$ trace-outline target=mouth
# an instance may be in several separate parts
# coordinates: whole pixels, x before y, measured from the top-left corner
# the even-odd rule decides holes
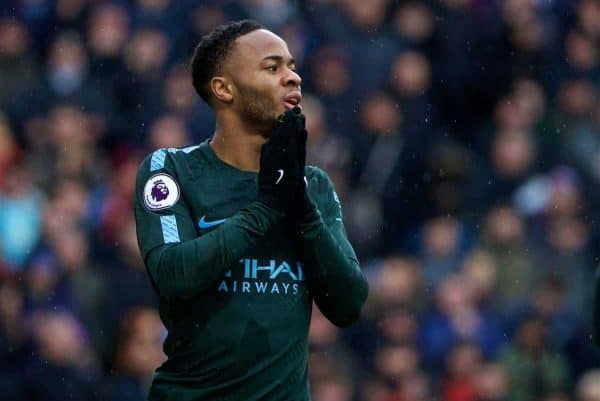
[[[300,107],[301,110],[303,108],[300,104],[302,97],[301,93],[298,91],[296,91],[289,94],[283,99],[283,103],[287,111],[295,107]]]

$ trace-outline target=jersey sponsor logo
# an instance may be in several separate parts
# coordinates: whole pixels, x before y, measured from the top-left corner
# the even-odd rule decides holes
[[[198,224],[200,229],[207,229],[212,227],[217,226],[225,222],[228,219],[222,219],[210,221],[205,221],[206,216],[204,214],[200,219]]]
[[[291,295],[297,295],[300,290],[302,282],[305,280],[301,263],[291,264],[285,261],[278,261],[273,259],[263,260],[245,258],[240,260],[240,264],[243,265],[243,275],[240,270],[234,269],[230,270],[225,273],[225,277],[220,283],[217,289],[218,292],[233,293],[268,294]]]
[[[285,261],[278,262],[276,259],[270,259],[265,261],[261,261],[257,259],[244,258],[239,261],[244,267],[244,273],[243,277],[246,279],[254,279],[267,278],[272,280],[277,279],[280,275],[285,276],[294,281],[304,281],[302,264],[298,262],[294,267]],[[227,274],[230,274],[230,270]]]
[[[149,178],[144,187],[144,204],[148,209],[153,211],[165,209],[171,207],[176,204],[179,199],[180,195],[179,187],[175,180],[168,174],[160,173]]]

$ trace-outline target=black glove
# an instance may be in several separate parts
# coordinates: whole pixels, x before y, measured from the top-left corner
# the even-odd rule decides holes
[[[310,198],[308,191],[308,182],[305,175],[306,157],[306,146],[308,134],[307,130],[303,128],[299,135],[298,146],[297,146],[300,175],[296,188],[296,192],[294,212],[294,217],[297,223],[300,223],[306,215],[312,212],[316,207],[314,203]]]
[[[282,212],[289,212],[294,206],[293,200],[296,195],[298,182],[301,174],[298,158],[298,145],[299,135],[304,127],[304,118],[299,107],[287,111],[279,117],[269,140],[261,147],[260,168],[258,179],[258,200],[272,208]]]

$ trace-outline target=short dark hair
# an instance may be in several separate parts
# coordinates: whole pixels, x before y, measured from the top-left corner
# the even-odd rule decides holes
[[[237,38],[253,31],[266,28],[254,20],[247,20],[233,21],[218,26],[214,30],[202,37],[195,49],[190,64],[193,86],[203,100],[210,104],[211,92],[208,85],[211,79],[221,68],[224,61],[229,55]]]

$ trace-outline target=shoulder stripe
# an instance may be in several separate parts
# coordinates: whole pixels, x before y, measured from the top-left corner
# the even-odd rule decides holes
[[[159,149],[155,151],[154,151],[151,157],[150,167],[150,171],[155,171],[160,169],[164,167],[164,165],[166,157],[166,150],[164,149]]]
[[[160,219],[161,223],[164,242],[165,244],[172,243],[179,243],[180,241],[176,219],[175,215],[168,215],[166,216],[161,216]]]
[[[163,168],[166,160],[167,152],[170,153],[184,152],[184,153],[188,154],[200,147],[200,145],[196,145],[180,149],[176,148],[162,148],[157,150],[152,153],[150,165],[150,172],[155,171]]]

